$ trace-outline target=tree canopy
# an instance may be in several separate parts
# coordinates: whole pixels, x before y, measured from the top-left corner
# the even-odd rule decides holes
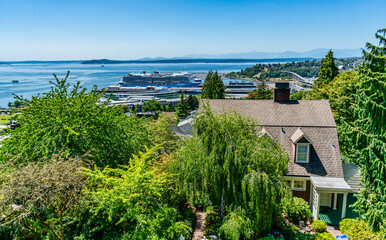
[[[386,121],[386,29],[381,29],[376,32],[376,37],[379,41],[379,46],[368,43],[366,45],[366,50],[363,50],[363,56],[364,60],[363,65],[359,67],[359,84],[356,88],[355,104],[350,109],[353,113],[353,122],[346,118],[344,123],[345,131],[344,133],[351,145],[349,149],[353,161],[359,165],[361,172],[365,188],[357,195],[358,199],[354,206],[370,225],[376,230],[386,227],[386,130],[385,132]]]
[[[88,92],[77,83],[71,89],[67,80],[69,72],[66,77],[60,81],[55,74],[55,81],[50,83],[53,85],[50,92],[34,97],[30,100],[15,96],[24,105],[17,117],[20,127],[11,132],[11,137],[2,142],[3,146],[0,149],[0,162],[24,163],[32,161],[40,161],[44,158],[48,159],[54,154],[64,152],[70,156],[81,156],[88,153],[93,161],[99,166],[115,166],[127,162],[130,157],[144,146],[149,144],[148,131],[144,124],[144,120],[133,117],[127,117],[121,107],[109,107],[97,104],[103,93],[96,90],[96,86]]]
[[[202,87],[202,98],[205,99],[224,99],[225,97],[225,87],[223,82],[217,71],[214,74],[212,70],[210,70],[207,75],[204,83]]]
[[[194,126],[196,130],[192,138],[186,140],[178,150],[172,163],[172,169],[177,175],[177,185],[181,191],[194,205],[206,207],[212,205],[220,207],[222,219],[227,211],[233,211],[245,213],[242,218],[253,223],[253,234],[258,234],[270,231],[273,226],[277,226],[279,219],[279,206],[281,199],[286,193],[286,186],[282,176],[287,172],[288,156],[270,137],[261,133],[261,129],[254,120],[242,116],[235,112],[214,113],[209,106],[205,106],[202,113],[195,121]]]
[[[158,101],[154,100],[152,100],[144,102],[142,107],[143,109],[143,111],[148,111],[153,112],[162,111],[162,106]]]
[[[321,61],[321,65],[319,69],[318,78],[314,83],[314,87],[320,87],[323,85],[327,84],[333,80],[338,74],[338,69],[336,66],[335,61],[336,59],[334,58],[332,50],[329,50],[329,51],[326,55]]]

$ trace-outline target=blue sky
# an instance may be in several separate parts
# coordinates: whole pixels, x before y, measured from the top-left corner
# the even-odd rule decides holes
[[[354,0],[344,1],[318,1],[306,0],[268,1],[196,0],[192,1],[176,0],[161,0],[155,1],[135,0],[0,0],[0,60],[58,60],[107,58],[112,59],[136,59],[146,57],[170,57],[204,53],[213,54],[255,51],[305,51],[315,48],[362,48],[367,41],[374,41],[375,30],[386,27],[386,0],[358,1]]]

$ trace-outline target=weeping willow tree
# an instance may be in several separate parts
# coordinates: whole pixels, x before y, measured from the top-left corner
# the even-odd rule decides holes
[[[352,109],[355,121],[349,122],[345,122],[345,136],[351,144],[351,157],[359,166],[362,172],[362,177],[364,185],[364,189],[358,194],[358,199],[354,206],[359,212],[370,224],[375,230],[386,227],[386,125],[386,40],[386,28],[376,31],[376,37],[380,42],[378,46],[368,43],[366,45],[366,50],[363,50],[364,65],[359,68],[359,73],[360,83],[357,88],[357,93],[354,105]]]
[[[245,117],[235,112],[228,112],[214,113],[209,106],[204,106],[201,114],[195,121],[194,126],[195,132],[192,138],[186,140],[176,153],[172,165],[174,171],[177,175],[177,185],[183,194],[195,205],[199,207],[218,206],[222,221],[227,213],[231,214],[224,221],[223,231],[237,231],[249,232],[241,237],[247,238],[253,235],[259,235],[270,230],[279,224],[280,214],[279,205],[282,197],[287,194],[283,176],[287,170],[288,158],[285,152],[270,137],[262,133],[261,129],[254,120]],[[234,226],[245,226],[241,224],[231,224],[232,219],[241,219],[245,222],[251,222],[252,224],[248,231],[241,230]],[[224,230],[228,226],[234,227]],[[242,216],[236,215],[241,212]]]

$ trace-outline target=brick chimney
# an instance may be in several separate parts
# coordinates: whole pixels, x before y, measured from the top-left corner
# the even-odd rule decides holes
[[[274,102],[286,102],[290,100],[290,91],[289,82],[275,82],[274,94],[273,95]]]

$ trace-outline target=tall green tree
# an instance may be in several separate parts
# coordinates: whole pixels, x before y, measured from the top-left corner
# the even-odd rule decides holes
[[[272,89],[270,89],[268,85],[267,86],[263,80],[262,84],[259,85],[258,88],[251,92],[250,92],[246,98],[246,99],[253,100],[257,100],[272,99],[273,97],[273,93]]]
[[[335,58],[334,58],[332,50],[329,50],[329,51],[325,57],[321,61],[321,66],[319,70],[318,77],[314,84],[315,87],[320,87],[323,85],[327,84],[333,80],[338,74],[338,69],[335,64]]]
[[[225,87],[223,82],[217,71],[214,74],[212,70],[210,70],[207,75],[204,83],[202,89],[202,98],[205,99],[225,99]]]
[[[64,152],[73,157],[82,156],[87,153],[91,156],[91,160],[99,166],[115,166],[126,163],[132,155],[142,149],[144,145],[151,145],[149,135],[144,120],[134,117],[127,117],[121,107],[106,107],[106,103],[101,105],[97,104],[103,93],[96,90],[96,86],[89,92],[78,83],[71,88],[67,80],[69,71],[65,78],[60,80],[55,75],[55,81],[50,83],[53,85],[50,92],[39,95],[29,100],[16,96],[23,106],[20,110],[21,114],[16,115],[20,127],[10,132],[10,138],[3,141],[0,150],[0,162],[17,164],[44,160],[60,152]]]
[[[181,119],[185,119],[188,116],[189,112],[189,108],[188,103],[185,98],[183,93],[182,95],[181,93],[180,98],[180,102],[177,104],[177,108],[176,112],[177,116]]]
[[[148,111],[153,112],[162,111],[162,106],[158,101],[154,100],[149,100],[151,101],[144,102],[142,107],[144,112]]]
[[[358,195],[358,199],[354,206],[370,225],[376,230],[386,227],[386,129],[386,44],[386,28],[377,31],[375,35],[379,42],[378,46],[370,43],[366,43],[366,50],[363,50],[363,56],[364,60],[363,65],[359,67],[359,76],[360,82],[357,88],[355,103],[351,110],[354,114],[354,118],[353,122],[345,121],[345,134],[347,138],[351,143],[351,158],[360,166],[363,182],[365,188]]]
[[[192,138],[187,139],[177,151],[170,166],[177,175],[177,185],[182,193],[195,205],[206,207],[211,205],[219,206],[222,219],[228,211],[244,212],[242,218],[253,224],[248,232],[258,235],[264,232],[269,232],[273,226],[278,226],[280,217],[279,212],[281,199],[286,193],[286,186],[282,176],[287,172],[288,156],[269,136],[258,133],[262,130],[253,119],[244,117],[235,112],[215,113],[206,105],[201,114],[195,121],[194,126],[196,130]],[[239,206],[242,210],[236,210]],[[229,226],[228,219],[226,222]]]
[[[189,95],[186,101],[187,101],[188,107],[189,105],[189,110],[192,111],[198,109],[199,105],[199,101],[197,97],[193,95]]]

